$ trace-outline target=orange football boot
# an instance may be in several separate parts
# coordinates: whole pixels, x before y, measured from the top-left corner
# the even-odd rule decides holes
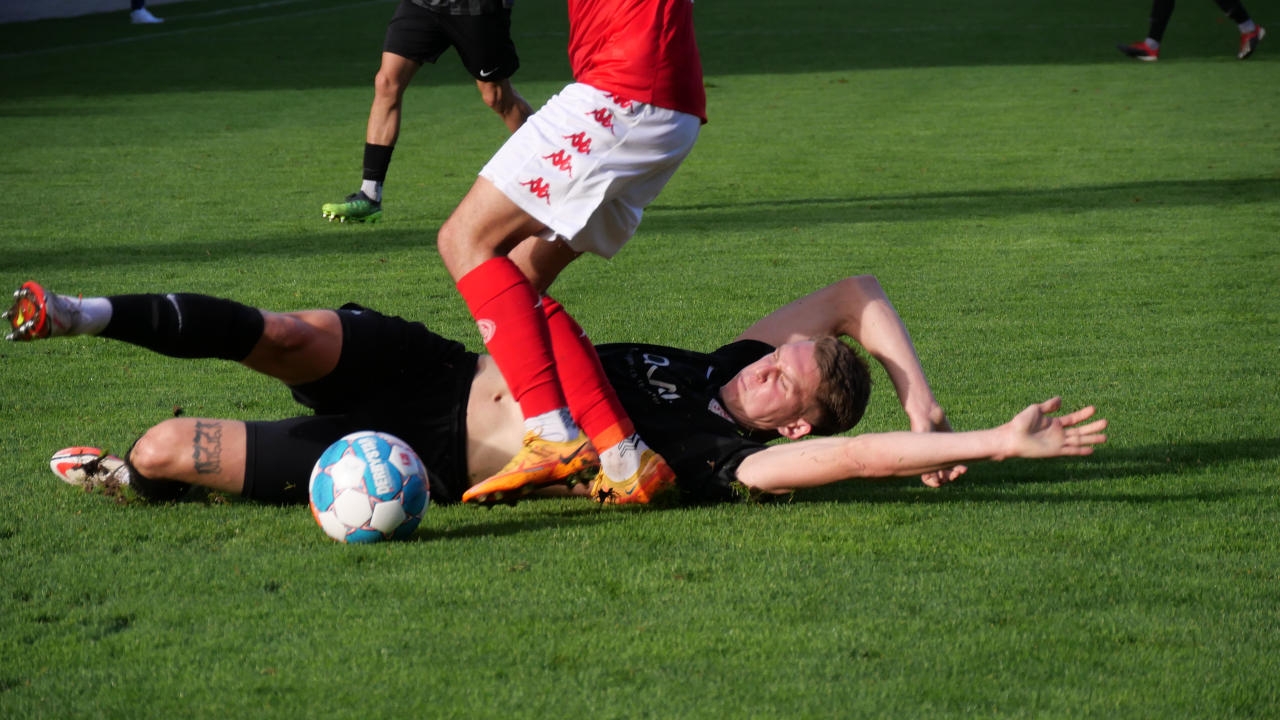
[[[611,481],[602,471],[590,485],[590,496],[598,502],[606,504],[649,504],[659,501],[664,503],[672,498],[676,489],[676,477],[674,472],[662,457],[651,449],[644,449],[637,471],[625,480],[620,482]]]
[[[541,488],[561,484],[572,485],[576,483],[580,474],[599,467],[599,457],[594,447],[582,431],[575,439],[565,442],[547,441],[531,430],[524,437],[522,449],[497,473],[466,490],[461,501],[487,505],[502,503],[513,504],[521,497]]]

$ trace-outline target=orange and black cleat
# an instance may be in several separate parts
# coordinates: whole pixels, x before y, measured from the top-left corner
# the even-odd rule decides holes
[[[662,457],[651,449],[646,448],[642,454],[637,471],[623,481],[613,481],[601,471],[590,485],[590,497],[603,504],[642,504],[665,503],[673,497],[676,490],[676,477],[674,472]]]
[[[522,450],[497,473],[467,490],[462,497],[462,501],[484,505],[513,504],[520,498],[542,488],[557,485],[575,485],[582,473],[599,468],[599,457],[594,447],[582,432],[573,440],[562,442],[545,440],[533,432],[527,432],[524,438]]]

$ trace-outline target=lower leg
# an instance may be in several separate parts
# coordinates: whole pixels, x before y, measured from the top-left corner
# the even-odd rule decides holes
[[[604,450],[614,447],[635,435],[635,429],[608,380],[594,347],[576,321],[551,296],[543,296],[543,307],[552,341],[556,369],[572,414],[604,458]],[[606,464],[602,469],[608,474],[617,474],[608,472],[611,468]],[[620,475],[625,478],[629,472]]]
[[[27,283],[40,291],[27,293],[40,307],[28,302],[20,313],[47,312],[45,324],[55,331],[45,336],[96,335],[125,342],[171,357],[224,359],[240,362],[251,369],[294,385],[321,379],[335,368],[342,349],[342,326],[336,311],[314,310],[291,313],[270,313],[227,299],[195,294],[138,294],[80,298],[55,294],[33,283]],[[25,300],[20,300],[9,312],[14,313]]]
[[[480,330],[485,346],[498,365],[525,417],[526,427],[548,440],[559,441],[571,440],[578,431],[568,413],[568,404],[557,376],[551,337],[536,291],[514,263],[504,256],[483,263],[458,280],[457,286]]]
[[[500,116],[509,131],[514,132],[534,113],[533,108],[516,90],[508,79],[497,82],[476,81],[477,86],[486,105]]]
[[[600,474],[592,485],[593,494],[602,502],[649,502],[674,487],[675,475],[665,461],[642,440],[610,384],[593,345],[577,323],[554,299],[544,295],[543,304],[552,338],[557,370],[573,414],[598,450],[600,462]]]
[[[264,323],[262,311],[231,300],[196,294],[132,294],[107,297],[107,321],[96,334],[140,346],[167,356],[181,358],[213,358],[239,361],[244,359],[262,338]],[[98,298],[82,301],[93,308],[99,307]]]
[[[1149,21],[1148,40],[1154,41],[1156,46],[1161,42],[1175,6],[1175,0],[1154,0]]]
[[[144,497],[159,500],[176,498],[189,485],[200,486],[214,491],[240,494],[243,488],[245,469],[245,424],[239,421],[195,418],[173,418],[152,427],[137,441],[124,458],[130,469],[130,485]]]
[[[371,200],[381,204],[383,187],[388,171],[394,146],[377,145],[366,143],[363,156],[361,192]]]
[[[1252,21],[1248,12],[1239,0],[1215,0],[1215,2],[1222,11],[1227,16],[1240,27],[1242,32],[1248,32],[1252,30]]]
[[[421,65],[411,60],[393,53],[383,52],[379,70],[375,76],[374,95],[367,124],[362,179],[362,191],[373,200],[381,202],[383,187],[400,128],[404,92]]]
[[[503,256],[483,263],[460,279],[457,286],[477,322],[486,346],[499,368],[522,412],[526,434],[522,448],[503,468],[482,482],[469,488],[462,501],[485,503],[511,501],[540,487],[562,483],[572,484],[579,475],[597,467],[599,461],[595,449],[575,423],[562,390],[556,368],[550,332],[536,293],[515,264]]]

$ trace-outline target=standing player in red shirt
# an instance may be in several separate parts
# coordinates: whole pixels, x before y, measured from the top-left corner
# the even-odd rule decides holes
[[[642,214],[690,152],[706,116],[701,65],[693,29],[693,0],[569,0],[569,56],[574,80],[537,112],[496,152],[438,234],[438,249],[482,334],[487,351],[496,360],[520,408],[527,432],[522,451],[501,471],[470,489],[463,500],[484,503],[509,502],[539,487],[568,481],[598,460],[601,469],[591,486],[592,495],[604,502],[648,502],[674,486],[674,473],[665,461],[643,442],[608,384],[593,346],[574,320],[555,300],[543,294],[562,270],[585,251],[610,259],[634,234]]]

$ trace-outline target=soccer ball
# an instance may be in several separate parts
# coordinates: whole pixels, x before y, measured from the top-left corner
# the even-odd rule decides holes
[[[389,539],[405,539],[415,531],[429,504],[428,472],[418,456],[404,441],[386,432],[358,431],[345,436],[327,448],[314,466],[309,483],[310,506],[315,520],[330,538],[344,543],[369,543]]]

